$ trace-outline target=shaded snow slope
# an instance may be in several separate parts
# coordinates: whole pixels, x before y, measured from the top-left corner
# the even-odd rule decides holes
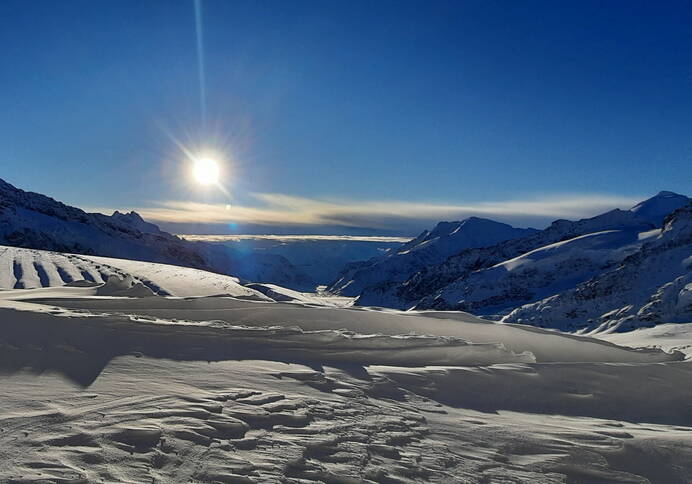
[[[470,343],[458,338],[429,335],[401,335],[361,334],[343,330],[304,330],[296,326],[273,325],[268,321],[262,326],[250,326],[221,321],[183,321],[127,315],[128,310],[122,310],[117,314],[108,314],[62,311],[47,306],[0,300],[0,318],[6,318],[3,340],[13,348],[4,355],[7,360],[17,360],[26,364],[25,356],[32,355],[31,345],[48,346],[59,345],[72,348],[87,359],[81,369],[88,366],[87,361],[104,364],[112,358],[137,352],[150,356],[179,359],[203,359],[209,361],[266,358],[278,361],[317,361],[324,364],[389,364],[403,366],[421,366],[438,364],[459,365],[477,365],[516,362],[532,362],[536,359],[529,352],[517,354],[496,343]],[[661,359],[661,355],[651,353],[650,357]],[[204,314],[197,303],[197,312]],[[101,347],[106,339],[109,345]],[[49,352],[40,358],[50,357]]]
[[[351,296],[357,296],[367,287],[383,282],[399,282],[405,280],[417,271],[428,265],[440,263],[448,257],[468,248],[488,246],[507,240],[519,238],[535,232],[535,229],[519,229],[506,224],[476,217],[472,217],[459,222],[441,222],[431,231],[425,231],[416,238],[383,256],[364,262],[352,264],[344,269],[336,281],[329,285],[330,292]]]
[[[127,214],[116,212],[111,216],[94,213],[87,213],[77,208],[68,206],[44,195],[24,191],[16,188],[0,179],[0,243],[19,247],[85,254],[91,254],[177,264],[200,268],[211,269],[203,257],[194,249],[194,245],[160,230],[154,225],[144,221],[134,211]]]
[[[332,334],[343,330],[362,335],[385,335],[395,337],[402,335],[427,335],[443,339],[458,340],[476,344],[500,344],[509,351],[518,355],[528,351],[537,362],[580,362],[587,361],[610,362],[655,362],[682,359],[682,354],[668,354],[658,351],[638,351],[609,344],[598,340],[525,326],[489,322],[464,313],[406,313],[323,307],[314,307],[288,303],[260,302],[221,297],[184,299],[156,298],[129,299],[115,298],[77,298],[69,292],[62,298],[55,290],[52,295],[39,293],[33,300],[22,294],[22,300],[52,307],[65,308],[64,315],[69,317],[72,311],[87,311],[91,313],[127,315],[146,321],[177,321],[180,325],[171,327],[158,326],[146,330],[164,333],[170,330],[206,334],[207,328],[211,328],[210,342],[222,337],[215,331],[236,326],[254,328],[281,327],[293,331],[294,327],[309,332],[328,331]],[[218,326],[208,325],[209,321],[218,322]]]
[[[692,204],[676,211],[668,217],[662,230],[658,236],[644,244],[642,248],[622,261],[618,266],[578,285],[574,288],[543,300],[517,308],[503,319],[508,322],[516,322],[573,331],[625,331],[635,328],[669,322],[686,322],[692,320]]]

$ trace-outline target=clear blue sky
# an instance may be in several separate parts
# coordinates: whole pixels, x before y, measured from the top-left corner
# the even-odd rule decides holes
[[[208,123],[205,130],[201,123],[193,1],[55,1],[5,0],[0,3],[0,100],[0,177],[16,185],[84,207],[140,208],[159,201],[224,203],[224,195],[185,188],[175,167],[181,156],[167,132],[187,145],[222,146],[233,161],[227,181],[234,203],[251,207],[259,203],[255,193],[285,194],[304,199],[339,199],[345,201],[404,201],[422,204],[466,204],[592,193],[635,198],[665,189],[692,194],[692,2],[382,1],[202,1]]]

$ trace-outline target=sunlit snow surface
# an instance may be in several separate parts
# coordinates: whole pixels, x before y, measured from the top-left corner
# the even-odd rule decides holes
[[[692,481],[692,365],[679,353],[632,349],[597,340],[529,327],[488,322],[460,312],[403,312],[341,307],[347,302],[266,286],[250,289],[233,278],[165,265],[14,249],[0,253],[0,262],[13,270],[2,284],[25,287],[0,291],[0,409],[0,482],[479,482],[574,483],[605,482],[683,483]],[[627,345],[686,349],[692,334],[683,324],[602,337]]]

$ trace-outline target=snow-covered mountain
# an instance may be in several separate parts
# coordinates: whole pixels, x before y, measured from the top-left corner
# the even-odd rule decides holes
[[[29,248],[84,254],[100,255],[175,264],[204,269],[212,269],[193,245],[165,232],[160,231],[157,226],[146,222],[135,212],[124,214],[116,212],[111,216],[94,213],[87,213],[80,209],[66,205],[46,196],[18,189],[0,179],[0,244]]]
[[[515,307],[520,304],[563,291],[600,273],[606,268],[616,264],[633,252],[642,244],[637,231],[627,230],[611,230],[584,235],[542,247],[482,270],[475,271],[446,286],[438,292],[420,301],[419,306],[452,306],[456,309],[481,314],[491,314]]]
[[[361,295],[366,288],[384,283],[389,284],[405,281],[413,274],[427,266],[440,263],[450,256],[468,248],[482,247],[513,239],[517,239],[537,231],[533,229],[522,229],[483,218],[472,217],[462,221],[454,222],[441,222],[431,231],[424,231],[419,236],[395,250],[391,250],[385,255],[362,262],[350,264],[329,287],[330,292],[351,296]]]
[[[124,213],[116,212],[109,216],[97,213],[88,213],[80,209],[66,205],[42,194],[24,191],[13,186],[0,179],[0,244],[18,247],[164,263],[206,270],[236,276],[249,281],[273,283],[297,289],[310,289],[315,286],[315,282],[281,255],[256,253],[249,257],[239,255],[220,246],[198,242],[187,241],[159,229],[156,225],[144,221],[136,212]]]
[[[629,256],[640,250],[643,245],[658,235],[665,211],[678,208],[692,201],[687,197],[669,192],[662,192],[628,210],[614,210],[595,217],[574,222],[563,220],[556,221],[543,231],[490,246],[463,250],[439,263],[422,268],[403,281],[394,279],[379,281],[364,288],[358,296],[357,304],[367,306],[384,306],[398,308],[461,310],[487,315],[506,313],[517,307],[558,294],[616,267]]]
[[[662,229],[657,236],[643,244],[640,249],[624,259],[621,264],[566,291],[516,309],[503,319],[507,322],[515,322],[570,331],[615,332],[656,325],[660,323],[692,321],[692,203],[668,215]]]
[[[674,211],[692,201],[689,197],[669,191],[661,191],[655,196],[636,205],[629,210],[634,213],[639,217],[654,223],[658,227],[662,226],[665,218]]]

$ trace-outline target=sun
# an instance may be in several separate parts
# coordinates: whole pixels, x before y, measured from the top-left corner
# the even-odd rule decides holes
[[[219,180],[220,169],[217,161],[211,158],[199,158],[194,161],[192,169],[193,175],[197,182],[203,185],[217,184]]]

